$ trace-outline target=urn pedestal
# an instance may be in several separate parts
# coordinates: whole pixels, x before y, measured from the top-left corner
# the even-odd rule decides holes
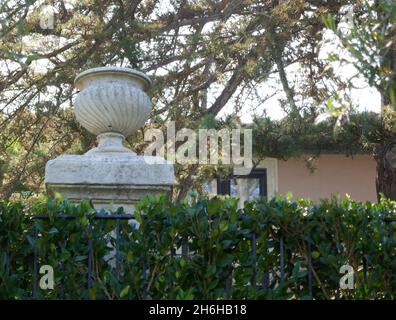
[[[47,162],[45,170],[45,182],[47,190],[50,194],[56,192],[73,202],[78,202],[82,200],[92,200],[96,210],[101,208],[113,210],[123,206],[126,212],[131,213],[136,202],[148,194],[165,193],[170,191],[175,179],[174,174],[173,164],[161,157],[137,156],[134,152],[123,145],[124,139],[143,126],[147,119],[151,110],[151,101],[146,91],[151,85],[150,79],[142,73],[128,68],[105,67],[87,70],[76,77],[75,82],[76,88],[80,90],[75,101],[75,111],[76,119],[88,130],[98,136],[98,146],[92,149],[83,155],[64,155]]]

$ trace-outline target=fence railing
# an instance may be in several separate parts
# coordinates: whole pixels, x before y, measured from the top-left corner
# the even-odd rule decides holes
[[[251,286],[255,289],[259,287],[267,289],[272,285],[271,280],[271,274],[274,272],[279,272],[280,284],[286,280],[285,266],[286,252],[287,244],[282,236],[276,241],[279,242],[279,269],[275,270],[260,270],[258,266],[257,241],[259,233],[253,232],[250,234],[252,258],[251,256],[252,269]],[[134,215],[128,214],[120,214],[96,213],[92,218],[95,220],[112,220],[116,222],[115,231],[115,270],[118,280],[121,274],[122,262],[120,256],[120,221],[135,221]],[[308,292],[308,298],[313,300],[313,289],[314,281],[312,261],[312,248],[315,244],[309,240],[305,240],[307,251],[306,261],[307,263],[307,273],[306,280]],[[92,240],[90,237],[87,244],[87,275],[86,286],[88,290],[93,286],[95,279],[93,267],[93,254],[94,250]],[[34,255],[33,298],[36,299],[38,291],[39,261],[38,249],[35,245]],[[172,257],[179,255],[187,258],[195,252],[189,252],[188,241],[180,247],[179,254],[177,248],[170,248],[169,253]],[[232,272],[233,266],[230,266],[230,274],[225,283],[225,298],[230,300],[233,283]],[[394,225],[396,219],[384,219],[385,223],[389,226],[389,238],[393,244],[394,236]],[[367,283],[367,263],[364,253],[362,253],[362,257],[363,278],[366,285]],[[55,217],[58,219],[71,220],[77,217],[73,215],[61,214]],[[35,215],[32,219],[39,220],[47,220],[50,218],[46,215]],[[60,294],[62,300],[65,296],[63,280],[60,284]],[[34,233],[34,239],[37,240],[39,236],[39,231],[35,226]],[[67,239],[63,238],[61,242],[61,251],[65,248]],[[262,283],[257,283],[258,273],[263,274]],[[92,224],[90,220],[87,230],[91,230]],[[65,266],[61,264],[61,272]],[[339,290],[337,290],[337,298],[339,295]]]
[[[120,220],[133,220],[135,215],[127,214],[118,214],[96,213],[93,217],[93,219],[98,220],[115,220],[116,222],[115,236],[116,240],[115,252],[116,268],[116,272],[118,279],[120,276],[120,254],[119,250],[120,232]],[[93,267],[92,263],[93,259],[93,250],[94,250],[91,237],[88,241],[88,249],[87,256],[88,254],[87,279],[87,287],[88,289],[92,287],[94,279],[93,274]],[[34,259],[34,268],[33,266],[34,273],[33,296],[35,300],[37,298],[38,282],[38,251],[37,246],[35,246]],[[62,215],[57,215],[56,219],[63,219],[67,220],[76,218],[76,216],[68,214],[60,214]],[[32,219],[49,219],[48,215],[35,215]],[[63,281],[60,285],[61,297],[64,298],[64,294]],[[34,239],[37,241],[39,232],[35,226],[34,234],[35,232]],[[66,243],[64,237],[62,240],[62,246],[61,250],[65,247]],[[92,224],[89,222],[88,230],[91,231]],[[61,264],[61,269],[65,268]]]

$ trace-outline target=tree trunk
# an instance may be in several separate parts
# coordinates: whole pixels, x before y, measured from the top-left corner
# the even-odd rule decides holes
[[[396,133],[391,133],[391,137],[378,146],[374,156],[377,162],[377,176],[376,180],[377,198],[380,199],[380,193],[383,193],[388,199],[396,200],[396,167],[392,166],[396,158],[396,154],[395,150],[396,142]],[[393,76],[390,82],[390,87],[393,87],[393,92],[396,92],[396,45],[393,45],[384,57],[382,64],[382,66],[386,67],[393,71]],[[395,103],[391,98],[391,88],[387,88],[381,92],[382,98],[382,111],[384,111],[384,106],[390,106],[396,108]]]
[[[381,192],[386,197],[393,200],[396,200],[396,169],[392,168],[390,163],[387,158],[387,155],[390,151],[390,146],[395,142],[389,141],[385,143],[378,146],[374,157],[377,163],[377,172],[376,183],[377,197],[379,201]]]

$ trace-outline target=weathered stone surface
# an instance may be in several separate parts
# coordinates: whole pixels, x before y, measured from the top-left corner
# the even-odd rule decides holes
[[[141,157],[133,155],[118,156],[102,154],[98,154],[92,155],[64,155],[48,162],[46,166],[46,171],[45,184],[99,184],[110,185],[114,184],[119,185],[171,185],[174,181],[173,165],[162,158],[158,157]],[[144,158],[151,163],[146,163]]]
[[[160,157],[153,157],[137,156],[134,152],[123,145],[125,137],[138,129],[146,121],[151,109],[151,103],[145,91],[151,83],[148,77],[141,73],[131,69],[119,68],[96,68],[82,73],[75,80],[76,87],[81,90],[76,99],[76,116],[78,121],[88,130],[98,135],[99,145],[83,155],[64,155],[47,162],[45,172],[45,181],[48,192],[53,193],[58,192],[73,202],[78,202],[84,199],[93,201],[96,209],[116,209],[121,206],[128,212],[133,212],[133,204],[146,195],[162,192],[169,192],[175,181],[173,164]]]
[[[76,119],[88,130],[92,133],[98,135],[105,132],[117,132],[126,137],[130,135],[145,124],[151,110],[151,102],[149,97],[144,90],[150,86],[151,82],[149,78],[142,73],[132,69],[111,67],[111,68],[102,67],[88,70],[83,72],[75,78],[75,86],[82,91],[77,95],[75,102],[75,111]]]

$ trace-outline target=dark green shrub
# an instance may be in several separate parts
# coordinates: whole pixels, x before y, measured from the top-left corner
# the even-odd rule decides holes
[[[95,212],[88,201],[76,206],[60,199],[28,204],[0,202],[0,299],[29,299],[33,298],[35,252],[39,267],[45,264],[54,267],[55,288],[51,290],[37,290],[37,298],[46,299],[243,299],[304,299],[312,297],[316,299],[375,299],[384,298],[393,299],[396,291],[396,251],[391,219],[396,217],[396,203],[384,199],[379,203],[361,203],[346,199],[342,200],[332,199],[313,204],[305,200],[294,201],[277,197],[269,201],[262,199],[246,203],[244,210],[238,210],[236,199],[200,198],[192,194],[188,199],[173,202],[165,196],[148,197],[137,204],[135,217],[139,224],[138,228],[124,220],[120,221],[120,238],[117,244],[114,234],[116,221],[94,219]],[[339,290],[339,268],[346,263],[355,269],[355,288],[351,290]],[[91,242],[93,250],[92,259],[93,278],[92,285],[88,290],[88,247]],[[115,266],[114,248],[116,244],[119,248],[120,273]],[[75,219],[61,219],[58,215],[73,215]],[[312,260],[312,273],[308,272],[308,256]],[[309,275],[312,275],[312,293],[309,289]],[[48,216],[48,219],[32,219],[38,215]],[[283,251],[283,268],[281,268],[281,251]]]

